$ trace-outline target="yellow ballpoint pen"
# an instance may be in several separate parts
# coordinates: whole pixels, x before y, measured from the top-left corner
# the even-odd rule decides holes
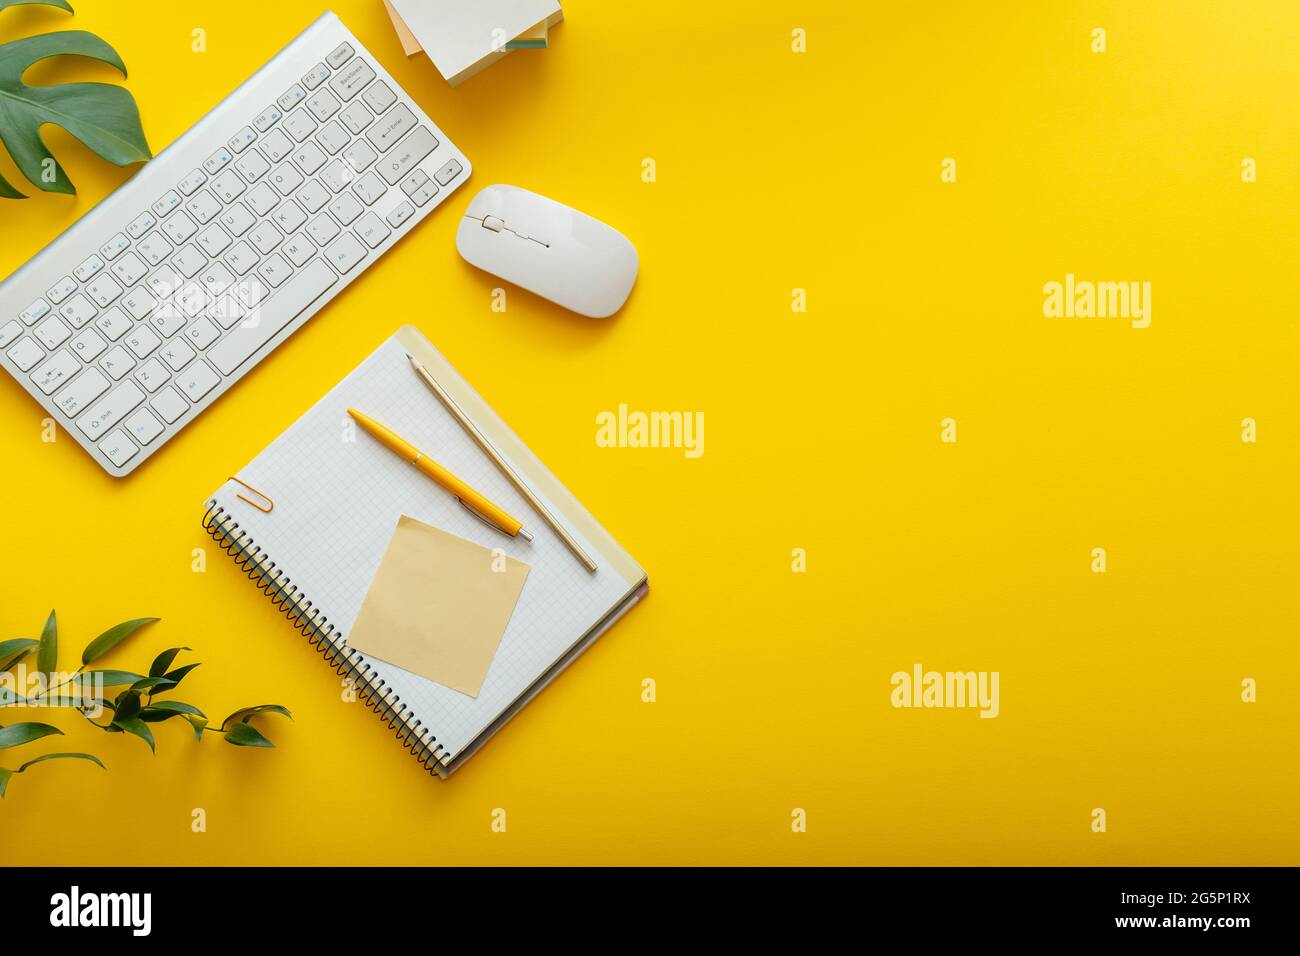
[[[508,535],[521,537],[531,542],[534,536],[522,528],[521,523],[473,489],[462,480],[425,455],[417,448],[382,424],[356,409],[349,408],[348,413],[365,430],[386,447],[402,458],[409,462],[455,497],[469,510],[487,523]]]

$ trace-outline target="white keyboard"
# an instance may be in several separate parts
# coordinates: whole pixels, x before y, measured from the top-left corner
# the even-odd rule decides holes
[[[318,311],[470,176],[470,163],[332,13],[326,13],[206,116],[0,286],[0,364],[113,476],[128,474]]]

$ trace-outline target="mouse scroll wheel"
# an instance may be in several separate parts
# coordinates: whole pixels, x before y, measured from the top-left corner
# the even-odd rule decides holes
[[[492,231],[497,232],[502,231],[505,226],[504,220],[487,214],[482,221],[483,227]]]

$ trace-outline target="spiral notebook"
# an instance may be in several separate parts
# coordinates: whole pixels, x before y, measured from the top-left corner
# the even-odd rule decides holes
[[[647,592],[645,573],[413,326],[400,329],[209,498],[203,524],[209,533],[343,677],[354,681],[359,693],[426,769],[445,777],[458,768],[533,697]],[[532,568],[476,698],[349,648],[347,637],[399,517],[404,514],[527,563]],[[583,567],[549,526],[534,517],[532,543],[502,535],[417,471],[386,453],[361,453],[347,442],[348,406],[368,409],[494,502],[519,517],[532,514],[527,503],[411,369],[406,354],[417,357],[598,564],[594,574]]]

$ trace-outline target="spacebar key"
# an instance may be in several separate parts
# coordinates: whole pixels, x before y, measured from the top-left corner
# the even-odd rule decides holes
[[[320,259],[314,260],[282,286],[275,295],[254,310],[224,338],[212,347],[207,354],[210,361],[225,375],[229,375],[240,365],[338,281],[337,275]]]

